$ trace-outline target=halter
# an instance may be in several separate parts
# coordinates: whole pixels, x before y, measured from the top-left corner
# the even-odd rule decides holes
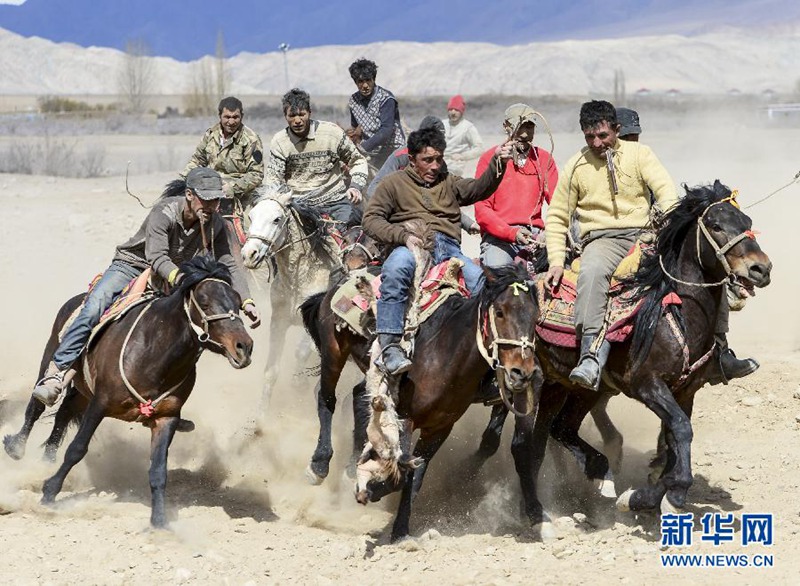
[[[663,257],[659,254],[659,262],[662,270],[671,280],[685,285],[709,288],[719,286],[729,281],[734,283],[735,277],[732,268],[725,255],[730,249],[743,240],[747,238],[755,240],[757,234],[751,230],[746,230],[734,237],[721,247],[714,240],[703,221],[705,216],[711,208],[717,205],[728,203],[739,209],[739,205],[736,199],[739,190],[734,190],[730,196],[707,206],[697,221],[698,229],[696,233],[696,250],[698,262],[702,267],[702,261],[700,248],[701,242],[700,238],[701,232],[725,271],[725,277],[718,282],[710,283],[699,283],[680,280],[669,273],[664,266]]]
[[[355,242],[346,246],[341,246],[344,241],[344,238],[340,244],[339,242],[340,248],[340,260],[343,265],[345,256],[354,250],[359,249],[365,254],[368,264],[372,263],[377,257],[379,255],[371,250],[361,242],[365,235],[362,228],[362,232],[358,237]],[[346,230],[342,235],[342,238],[347,232]]]
[[[175,385],[160,395],[156,399],[150,400],[146,399],[136,391],[125,374],[124,369],[124,358],[125,350],[132,335],[139,322],[156,300],[152,300],[137,317],[127,334],[122,345],[118,362],[119,370],[123,383],[132,396],[139,402],[140,417],[136,420],[141,420],[152,416],[157,405],[180,387],[189,375],[189,372]],[[183,305],[190,327],[197,335],[200,347],[194,362],[199,358],[205,348],[203,344],[210,343],[219,348],[224,346],[210,338],[208,323],[224,319],[234,320],[243,318],[232,311],[222,314],[207,315],[198,304],[191,288],[189,295],[189,299],[200,315],[204,328],[199,327],[192,318],[190,311],[189,302],[185,298]],[[215,278],[207,278],[198,282],[195,287],[204,282],[209,281],[219,282],[231,287],[228,282]]]
[[[526,349],[530,349],[532,353],[535,352],[535,337],[531,339],[524,335],[519,339],[508,339],[499,337],[496,323],[494,307],[490,304],[485,321],[488,323],[488,329],[493,341],[487,346],[483,331],[484,331],[479,317],[476,332],[476,341],[479,352],[492,370],[498,372],[498,366],[502,366],[499,357],[499,346],[503,345],[521,348],[523,360],[525,356]],[[527,414],[517,411],[507,396],[506,392],[504,376],[498,376],[498,387],[504,404],[515,416],[526,417],[533,412],[534,406],[530,405]],[[514,282],[510,286],[513,290],[515,296],[519,296],[520,291],[529,292],[529,288],[525,283]]]

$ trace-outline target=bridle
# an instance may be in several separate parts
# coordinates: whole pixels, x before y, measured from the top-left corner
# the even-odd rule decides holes
[[[702,267],[703,263],[701,255],[701,232],[725,272],[725,277],[719,281],[712,283],[701,283],[684,281],[670,274],[665,268],[662,255],[659,255],[659,262],[662,270],[671,280],[685,285],[709,288],[719,286],[727,282],[735,282],[736,277],[731,266],[726,257],[726,253],[741,241],[748,238],[755,240],[757,234],[751,230],[746,230],[735,236],[722,246],[718,245],[705,225],[704,218],[710,209],[714,206],[729,203],[739,210],[736,199],[739,190],[734,190],[728,197],[707,206],[697,220],[696,241],[696,251],[698,262]]]
[[[345,257],[354,250],[361,250],[365,255],[367,259],[367,264],[370,264],[375,261],[379,254],[376,250],[371,250],[361,241],[365,238],[365,234],[362,229],[361,233],[353,243],[345,246],[340,246],[340,258],[341,264],[344,264]],[[346,230],[342,235],[342,243],[344,243],[344,237],[347,233]],[[349,230],[360,228],[355,226]]]
[[[227,319],[231,321],[239,320],[243,321],[241,315],[232,309],[225,313],[215,314],[210,315],[206,314],[197,301],[192,287],[188,296],[184,300],[183,306],[191,328],[196,334],[201,345],[205,344],[209,344],[221,349],[224,346],[211,338],[208,325],[212,322]],[[190,302],[199,315],[202,323],[202,328],[192,320]],[[210,281],[222,283],[230,288],[232,286],[224,280],[209,277],[200,281],[195,287],[203,282]]]
[[[490,304],[485,318],[479,317],[476,330],[476,342],[480,354],[496,374],[501,397],[507,409],[518,417],[528,417],[534,410],[533,400],[529,400],[528,411],[524,413],[517,410],[508,398],[505,382],[505,368],[502,364],[499,357],[499,346],[511,346],[520,348],[524,360],[526,349],[535,354],[535,335],[532,339],[525,335],[518,339],[501,338],[497,329],[494,306]],[[521,291],[527,293],[531,290],[526,283],[514,282],[510,286],[515,296],[519,296]],[[483,332],[488,329],[492,341],[487,344],[486,336]]]

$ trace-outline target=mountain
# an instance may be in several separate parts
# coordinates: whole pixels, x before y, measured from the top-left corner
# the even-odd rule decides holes
[[[766,35],[752,31],[732,29],[690,37],[675,35],[662,35],[600,40],[574,40],[501,46],[487,43],[432,43],[387,42],[348,46],[330,46],[291,50],[286,56],[290,85],[302,87],[314,95],[345,95],[355,91],[346,69],[353,60],[366,55],[379,65],[378,82],[402,96],[446,95],[460,93],[470,96],[492,94],[541,96],[546,95],[571,96],[608,95],[613,89],[615,71],[623,71],[629,93],[643,88],[662,93],[672,90],[689,94],[761,93],[768,91],[791,95],[800,77],[800,30]],[[127,55],[115,49],[87,48],[35,38],[26,38],[0,29],[0,95],[119,94],[119,78]],[[225,61],[232,94],[282,94],[287,88],[282,54],[276,51],[267,54],[241,53]],[[149,58],[152,72],[152,95],[189,94],[200,70],[212,66],[212,58],[187,63],[164,57]]]
[[[573,39],[578,40],[672,34],[693,36],[732,27],[761,30],[765,34],[800,22],[800,3],[795,0],[584,0],[505,0],[502,4],[485,0],[405,0],[401,2],[358,0],[307,0],[300,2],[270,0],[223,3],[209,0],[138,0],[129,3],[116,0],[28,0],[20,6],[0,5],[0,27],[21,35],[80,45],[123,49],[129,40],[142,40],[151,48],[151,54],[185,61],[216,53],[218,35],[222,34],[226,56],[242,52],[261,53],[275,51],[280,43],[289,43],[293,49],[332,45],[360,45],[387,41],[492,43],[506,46]]]

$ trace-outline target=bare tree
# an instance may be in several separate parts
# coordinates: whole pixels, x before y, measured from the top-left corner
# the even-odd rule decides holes
[[[155,71],[153,62],[150,56],[150,47],[143,39],[136,39],[126,42],[125,56],[119,78],[119,88],[129,110],[135,113],[142,113],[145,109],[147,95],[153,91]]]
[[[185,108],[188,114],[202,116],[211,115],[216,112],[218,101],[225,96],[229,90],[229,76],[225,55],[223,34],[220,30],[218,34],[215,54],[214,58],[204,57],[193,64],[190,91],[185,101]]]
[[[216,83],[217,97],[220,99],[227,94],[229,87],[229,75],[227,69],[225,56],[224,39],[222,30],[220,28],[217,38],[215,56],[215,63]]]

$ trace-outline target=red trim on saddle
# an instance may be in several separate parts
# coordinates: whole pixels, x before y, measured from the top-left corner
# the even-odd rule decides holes
[[[235,233],[239,241],[241,246],[244,246],[247,240],[247,234],[243,228],[242,219],[235,215],[231,217],[231,218]]]
[[[151,417],[153,414],[155,409],[152,405],[152,400],[149,400],[145,403],[140,403],[139,407],[138,407],[140,415],[147,418]]]
[[[676,292],[671,292],[664,296],[661,302],[662,307],[666,307],[669,305],[681,305],[682,301]]]

